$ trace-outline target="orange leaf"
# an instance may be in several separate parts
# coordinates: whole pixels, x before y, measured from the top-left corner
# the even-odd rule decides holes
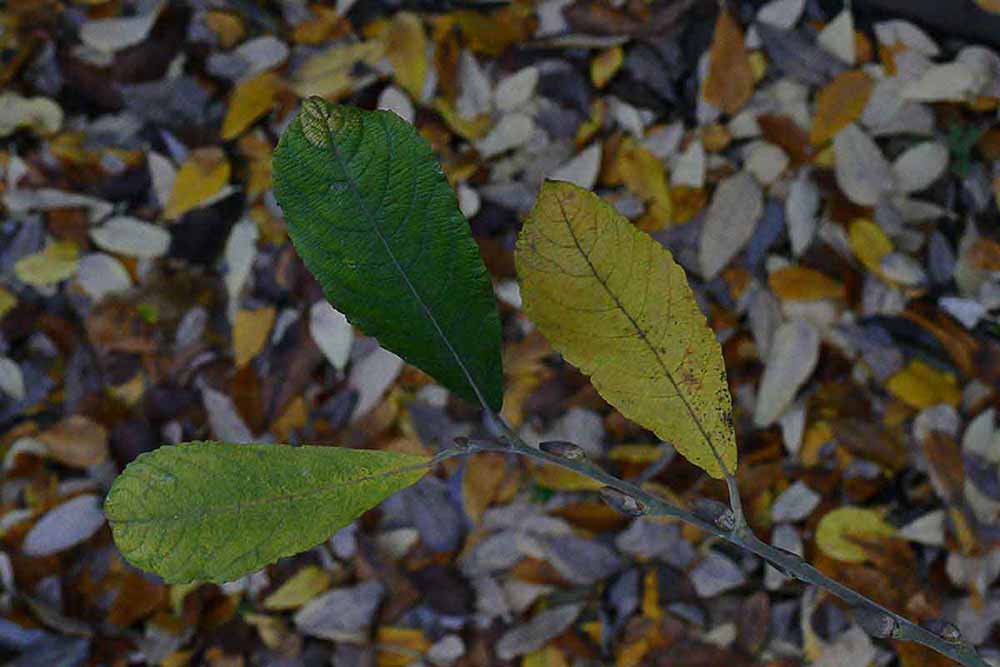
[[[743,31],[728,9],[723,9],[718,16],[709,56],[709,71],[702,88],[702,98],[724,113],[731,115],[737,112],[749,101],[754,89],[754,75],[749,56],[745,48]]]
[[[784,301],[809,300],[817,300],[829,298],[843,298],[845,294],[845,289],[843,284],[813,269],[795,266],[790,266],[776,270],[769,275],[768,282],[774,294]]]
[[[831,139],[842,129],[860,117],[866,106],[874,85],[872,80],[865,72],[858,70],[844,71],[837,76],[822,90],[817,94],[815,116],[809,138],[813,144],[821,144]]]

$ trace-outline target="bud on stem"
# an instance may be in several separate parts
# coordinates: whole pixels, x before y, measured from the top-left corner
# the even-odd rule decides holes
[[[542,451],[570,460],[582,460],[586,459],[586,454],[582,448],[572,442],[557,440],[540,442],[539,447]]]
[[[635,498],[609,486],[605,486],[599,490],[603,500],[614,509],[627,516],[637,517],[646,513],[647,509],[645,505]]]

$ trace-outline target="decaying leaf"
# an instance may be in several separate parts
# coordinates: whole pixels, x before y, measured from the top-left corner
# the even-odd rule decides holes
[[[850,123],[836,134],[834,141],[835,169],[838,185],[851,201],[862,206],[874,206],[884,194],[892,189],[893,184],[891,167],[874,141],[854,123]]]
[[[516,261],[525,311],[556,349],[588,375],[597,391],[627,417],[657,433],[693,463],[717,477],[736,467],[736,449],[730,414],[731,404],[720,347],[688,288],[684,272],[665,249],[637,229],[600,198],[573,185],[549,181],[543,187],[517,242]]]

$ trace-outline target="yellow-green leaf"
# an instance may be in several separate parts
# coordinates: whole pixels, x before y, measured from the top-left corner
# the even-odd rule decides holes
[[[79,262],[77,245],[71,241],[58,241],[50,244],[42,251],[23,257],[15,263],[14,270],[18,279],[25,283],[36,287],[56,284],[75,275]]]
[[[721,348],[694,298],[683,271],[669,252],[594,194],[567,182],[546,182],[517,242],[516,261],[525,311],[556,349],[588,375],[597,391],[623,414],[671,443],[687,459],[716,478],[736,470],[737,452],[731,416],[731,402]]]
[[[362,450],[334,447],[196,442],[164,447],[139,455],[114,482],[103,507],[120,552],[132,564],[160,575],[170,584],[197,581],[227,582],[282,558],[313,547],[392,494],[418,481],[428,471],[429,457],[379,450]]]
[[[827,555],[840,561],[856,563],[864,562],[867,558],[864,548],[851,539],[853,537],[862,540],[874,540],[893,536],[896,530],[883,519],[879,513],[870,509],[848,506],[835,509],[823,516],[818,525],[816,535],[817,546]]]

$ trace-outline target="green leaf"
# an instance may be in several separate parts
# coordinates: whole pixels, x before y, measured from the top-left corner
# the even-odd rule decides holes
[[[103,506],[116,543],[125,558],[138,567],[156,573],[170,584],[197,581],[228,582],[282,558],[315,546],[390,495],[416,482],[428,471],[428,457],[384,451],[315,446],[294,447],[278,445],[195,442],[159,448],[137,457],[114,482]]]
[[[275,194],[283,209],[295,248],[321,285],[328,300],[361,329],[413,365],[420,367],[456,394],[499,411],[502,403],[502,385],[500,325],[491,283],[453,192],[428,143],[407,123],[389,111],[370,112],[329,103],[316,97],[305,100],[300,111],[282,136],[273,158]]]
[[[695,300],[684,273],[668,251],[596,195],[570,183],[546,181],[518,239],[515,259],[525,311],[541,332],[562,355],[589,376],[596,390],[626,417],[655,432],[662,439],[672,443],[682,455],[716,478],[736,471],[737,451],[731,416],[732,405],[720,346]]]

